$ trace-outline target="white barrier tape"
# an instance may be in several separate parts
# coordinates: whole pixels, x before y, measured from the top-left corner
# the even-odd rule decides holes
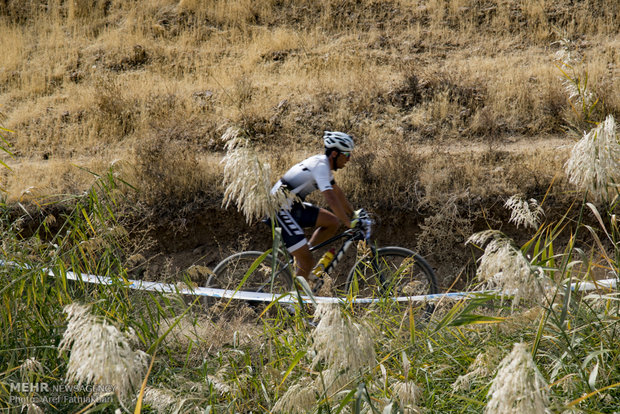
[[[128,279],[125,286],[131,289],[149,291],[156,291],[162,293],[177,293],[187,295],[212,297],[218,299],[234,299],[250,301],[265,302],[298,303],[300,298],[296,292],[291,292],[279,294],[245,291],[239,291],[202,287],[197,287],[193,289],[179,287],[173,284],[132,280]],[[438,300],[444,297],[459,298],[469,298],[481,293],[489,293],[489,291],[477,291],[473,292],[458,292],[400,297],[394,298],[395,301],[403,302],[407,301],[418,302],[426,302]],[[96,284],[114,284],[113,278],[88,274],[78,274],[68,271],[65,276],[69,280],[80,281]],[[343,297],[314,297],[316,303],[339,303],[344,302],[351,303],[374,303],[384,299],[378,298],[353,298],[349,300]],[[301,296],[301,300],[306,303],[313,303],[312,299],[306,296]],[[55,276],[54,272],[48,271],[48,275]]]
[[[576,282],[571,284],[571,290],[583,291],[596,290],[605,288],[606,289],[615,289],[617,286],[617,279],[607,279],[599,280],[595,282]]]
[[[296,292],[290,292],[278,295],[279,294],[244,291],[239,291],[202,287],[192,289],[179,287],[173,284],[126,279],[125,287],[136,290],[151,291],[163,293],[177,293],[185,295],[202,296],[223,299],[234,299],[250,301],[290,303],[298,303],[300,299],[305,303],[313,303],[312,299],[306,296],[298,296]],[[433,302],[444,298],[463,299],[474,298],[480,294],[502,293],[498,291],[472,291],[470,292],[454,292],[423,295],[397,297],[392,300],[399,302]],[[617,279],[606,279],[593,282],[576,282],[571,284],[571,290],[584,291],[602,289],[611,289],[617,287]],[[110,277],[88,274],[81,274],[68,271],[65,273],[67,280],[80,281],[95,284],[112,285],[116,282]],[[380,302],[383,298],[353,298],[349,299],[344,297],[314,297],[314,303],[341,303],[341,302],[362,304]],[[21,267],[26,268],[15,263],[0,260],[0,265]],[[48,269],[41,269],[51,276],[56,277],[55,273]]]

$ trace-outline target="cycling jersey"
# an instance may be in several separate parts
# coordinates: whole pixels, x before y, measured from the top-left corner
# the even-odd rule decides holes
[[[316,190],[325,191],[333,188],[335,182],[327,156],[323,154],[313,156],[295,165],[285,173],[283,177],[272,187],[272,193],[283,187],[299,197],[303,201],[287,204],[276,216],[278,226],[282,228],[282,238],[288,250],[292,252],[308,243],[304,233],[303,228],[315,226],[320,209],[312,204],[303,202],[307,195]]]
[[[321,191],[332,189],[335,182],[327,156],[323,154],[313,156],[297,164],[287,171],[284,175],[273,188],[271,192],[275,192],[279,187],[283,185],[290,191],[297,196],[303,201],[308,194],[318,189]]]

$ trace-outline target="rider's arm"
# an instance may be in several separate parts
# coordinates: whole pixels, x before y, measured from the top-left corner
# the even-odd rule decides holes
[[[351,227],[350,214],[347,212],[350,206],[347,202],[343,203],[339,195],[338,196],[338,191],[334,189],[328,189],[322,192],[324,196],[327,203],[332,211],[344,225],[350,228]]]
[[[352,217],[354,212],[354,211],[353,207],[345,196],[343,191],[342,190],[338,185],[334,183],[332,186],[334,191],[345,211],[348,217]]]

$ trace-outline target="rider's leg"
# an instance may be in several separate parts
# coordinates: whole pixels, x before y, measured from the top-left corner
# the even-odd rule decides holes
[[[319,208],[308,203],[294,205],[290,211],[284,210],[280,211],[277,216],[278,222],[283,229],[282,236],[289,251],[297,261],[297,275],[307,278],[314,265],[314,259],[309,246],[319,244],[335,234],[339,226],[339,221],[337,217],[327,210]],[[303,228],[308,227],[317,227],[309,243],[305,238]]]
[[[317,245],[335,235],[340,225],[340,220],[332,213],[325,209],[321,208],[319,212],[315,226],[317,227],[312,236],[309,242],[311,246]]]
[[[295,250],[291,253],[296,260],[297,266],[297,275],[308,279],[308,276],[314,264],[314,260],[309,248],[308,244],[304,244],[303,246]]]

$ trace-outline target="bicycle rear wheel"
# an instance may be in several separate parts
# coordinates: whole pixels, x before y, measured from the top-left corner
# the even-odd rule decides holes
[[[245,291],[280,294],[290,291],[292,284],[292,278],[290,267],[277,258],[274,262],[274,256],[270,254],[265,256],[264,252],[254,251],[247,251],[232,255],[224,259],[214,268],[213,273],[207,280],[205,287],[224,289],[231,292],[240,291]],[[246,301],[233,299],[228,307],[234,309],[249,303]],[[208,307],[217,303],[218,299],[206,297],[203,301]],[[259,306],[258,302],[251,302],[254,307]],[[224,299],[225,304],[229,299]]]
[[[438,292],[437,280],[433,270],[423,257],[412,251],[401,247],[384,247],[376,250],[374,256],[362,258],[353,266],[348,275],[346,285],[347,292],[361,298],[392,297],[411,296],[433,294]]]

